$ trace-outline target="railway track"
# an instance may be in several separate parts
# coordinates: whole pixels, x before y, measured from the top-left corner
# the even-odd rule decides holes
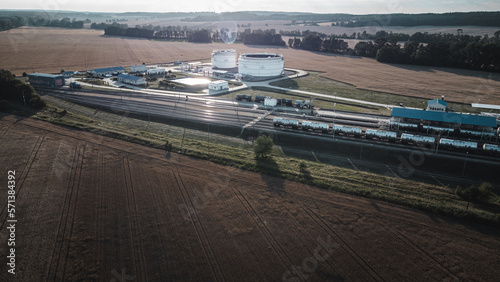
[[[405,144],[400,140],[390,143],[386,140],[367,140],[364,135],[360,136],[349,136],[349,134],[337,134],[333,137],[333,132],[324,133],[317,131],[305,131],[282,127],[277,128],[273,126],[273,117],[285,117],[300,120],[304,120],[332,124],[336,126],[349,126],[361,128],[363,133],[368,129],[379,129],[381,125],[387,123],[388,119],[384,120],[381,116],[368,115],[364,114],[356,115],[342,112],[334,113],[334,117],[320,116],[307,116],[295,109],[291,109],[285,112],[276,110],[270,112],[266,109],[252,108],[234,101],[220,99],[194,98],[187,99],[183,96],[154,95],[137,92],[103,91],[85,91],[79,92],[56,89],[51,91],[50,95],[74,103],[89,105],[97,109],[104,108],[126,116],[129,112],[150,117],[162,117],[206,123],[241,128],[250,128],[263,131],[290,134],[321,138],[335,138],[336,140],[366,142],[371,144],[401,148],[425,148],[425,144]],[[443,146],[431,148],[440,149],[439,153],[463,159],[465,155],[461,152],[443,151]],[[477,155],[473,154],[467,158],[477,158],[491,162],[498,162],[497,158],[484,155]],[[122,122],[118,119],[117,123]]]

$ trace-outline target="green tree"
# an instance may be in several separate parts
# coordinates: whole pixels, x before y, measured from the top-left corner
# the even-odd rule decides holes
[[[256,158],[267,158],[271,155],[273,144],[274,146],[273,141],[269,136],[265,135],[260,135],[254,142],[254,151]]]
[[[464,189],[459,186],[458,185],[455,191],[455,194],[464,200],[467,201],[467,208],[468,210],[469,203],[472,202],[477,202],[486,201],[491,197],[492,193],[492,186],[489,182],[484,182],[479,186],[472,185],[468,188]]]
[[[301,45],[301,48],[307,50],[316,51],[320,51],[320,50],[322,46],[323,42],[320,36],[311,34],[309,34],[303,38]]]
[[[24,83],[18,79],[8,70],[0,69],[0,100],[4,100],[16,103],[22,105],[27,105],[32,108],[36,109],[40,109],[45,107],[45,103],[30,85]]]

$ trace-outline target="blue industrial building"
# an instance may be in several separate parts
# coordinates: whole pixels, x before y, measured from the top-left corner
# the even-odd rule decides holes
[[[29,76],[28,77],[30,85],[34,87],[61,87],[65,85],[65,77],[62,75],[58,75],[39,73],[32,73],[27,75]]]
[[[475,115],[471,114],[466,114],[451,112],[431,111],[427,111],[415,109],[402,108],[394,107],[391,114],[392,117],[410,121],[446,124],[451,126],[452,124],[460,126],[461,125],[466,125],[472,127],[488,127],[497,128],[497,123],[496,118],[488,116]]]

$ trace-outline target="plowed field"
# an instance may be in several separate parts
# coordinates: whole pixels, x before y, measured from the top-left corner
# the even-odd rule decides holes
[[[284,47],[256,46],[248,46],[240,44],[198,44],[183,42],[165,42],[142,39],[103,36],[103,31],[82,29],[76,30],[53,28],[44,28],[24,27],[0,32],[0,67],[5,68],[20,76],[23,72],[47,72],[58,73],[61,69],[70,70],[89,70],[95,68],[121,65],[126,66],[145,63],[150,64],[172,62],[176,60],[210,60],[212,49],[235,49],[238,53],[255,52],[276,52],[284,55],[286,67],[325,72],[325,77],[351,84],[361,88],[397,94],[434,99],[444,95],[448,101],[471,103],[477,103],[479,98],[481,103],[500,104],[500,74],[445,68],[437,68],[403,65],[392,65],[379,63],[374,59],[309,52]]]
[[[1,264],[0,281],[174,281],[196,280],[201,281],[271,281],[296,279],[342,281],[491,281],[500,276],[500,237],[498,230],[395,206],[389,204],[320,189],[219,165],[121,141],[63,128],[43,122],[11,116],[0,116],[1,208],[0,244]],[[7,205],[7,170],[16,170],[16,275],[7,273],[8,238]]]

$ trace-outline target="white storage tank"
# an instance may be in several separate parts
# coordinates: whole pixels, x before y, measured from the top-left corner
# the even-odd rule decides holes
[[[237,66],[237,55],[235,51],[236,50],[213,50],[212,55],[212,68],[219,69],[229,69],[236,68]]]
[[[243,54],[239,57],[238,62],[238,70],[241,75],[243,80],[264,80],[276,77],[282,76],[284,73],[284,60],[283,56],[279,54],[261,53],[253,53],[251,54]]]

